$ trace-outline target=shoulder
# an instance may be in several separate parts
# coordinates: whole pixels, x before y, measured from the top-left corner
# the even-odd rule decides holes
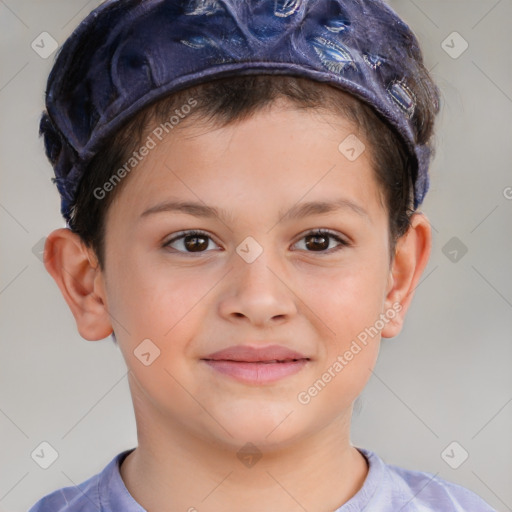
[[[376,454],[367,450],[362,450],[369,460],[381,468],[381,488],[380,492],[384,493],[383,487],[387,488],[389,494],[388,499],[400,506],[403,512],[420,512],[449,510],[453,512],[497,512],[475,493],[460,485],[443,479],[429,472],[410,470],[386,463]]]
[[[106,465],[102,471],[92,476],[88,479],[79,484],[58,489],[44,496],[31,507],[28,512],[87,512],[94,510],[99,512],[105,510],[102,500],[102,495],[103,489],[114,475],[120,458],[128,452],[123,452],[118,454]]]
[[[465,512],[470,510],[474,512],[497,512],[477,494],[458,484],[443,479],[431,473],[420,471],[410,470],[393,465],[386,465],[388,472],[398,488],[403,492],[410,504],[410,511],[437,510],[450,510],[454,512]]]
[[[95,509],[100,510],[99,493],[99,475],[95,475],[89,479],[76,486],[71,486],[58,489],[48,494],[35,503],[27,512],[84,512]]]

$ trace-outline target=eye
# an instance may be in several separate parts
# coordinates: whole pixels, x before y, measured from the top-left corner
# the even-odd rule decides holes
[[[170,247],[173,249],[186,254],[208,252],[207,249],[213,239],[205,232],[198,230],[191,230],[182,232],[177,236],[166,242],[162,247]],[[306,240],[305,247],[308,252],[314,252],[331,253],[341,249],[342,247],[349,246],[349,243],[338,235],[328,230],[317,229],[304,234],[300,241]],[[337,242],[339,246],[329,249],[331,239]],[[178,242],[179,248],[171,247]]]
[[[318,252],[331,253],[339,250],[344,247],[349,246],[348,242],[336,234],[328,230],[317,229],[319,230],[314,230],[307,233],[301,238],[301,241],[305,239],[306,241],[305,246],[308,252]],[[339,245],[328,250],[331,239],[336,241]]]
[[[163,247],[170,247],[172,243],[178,242],[180,246],[184,248],[184,250],[178,249],[178,252],[191,253],[210,252],[205,250],[209,245],[210,240],[213,242],[212,238],[204,232],[196,230],[184,231],[178,236],[173,238],[164,244]]]

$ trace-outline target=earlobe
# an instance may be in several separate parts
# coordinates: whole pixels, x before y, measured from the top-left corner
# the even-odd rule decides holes
[[[103,277],[92,250],[88,249],[77,234],[66,228],[59,228],[49,234],[45,243],[44,258],[45,267],[55,281],[74,316],[80,336],[90,341],[103,339],[110,335],[113,331],[106,305],[106,300],[103,283]]]
[[[381,332],[382,337],[389,338],[398,335],[402,328],[406,313],[409,307],[416,288],[429,259],[431,248],[431,227],[429,221],[423,213],[416,212],[412,215],[409,229],[406,234],[399,239],[397,243],[394,260],[391,268],[390,285],[385,302],[385,313],[389,311],[396,312]]]

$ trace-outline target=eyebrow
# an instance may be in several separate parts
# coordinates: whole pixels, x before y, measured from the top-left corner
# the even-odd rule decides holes
[[[302,203],[298,203],[286,211],[280,210],[278,215],[280,221],[288,221],[314,215],[330,213],[344,209],[348,209],[369,220],[369,216],[366,210],[359,205],[348,199],[344,198],[339,198],[332,201],[314,201]],[[219,208],[196,202],[170,200],[159,203],[145,210],[139,217],[143,218],[153,214],[164,212],[169,212],[182,213],[198,217],[211,218],[227,221],[233,219],[233,215],[225,209]]]

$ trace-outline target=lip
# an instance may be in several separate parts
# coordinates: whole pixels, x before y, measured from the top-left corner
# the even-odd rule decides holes
[[[280,345],[272,345],[264,347],[255,347],[247,345],[239,345],[230,347],[211,354],[202,359],[205,363],[218,372],[245,383],[258,384],[272,383],[297,373],[310,361],[309,357]]]
[[[202,359],[209,360],[228,360],[240,362],[267,362],[276,360],[281,361],[297,359],[310,359],[306,356],[296,351],[290,349],[281,345],[270,345],[262,347],[256,347],[248,345],[238,345],[229,347],[211,354]]]

